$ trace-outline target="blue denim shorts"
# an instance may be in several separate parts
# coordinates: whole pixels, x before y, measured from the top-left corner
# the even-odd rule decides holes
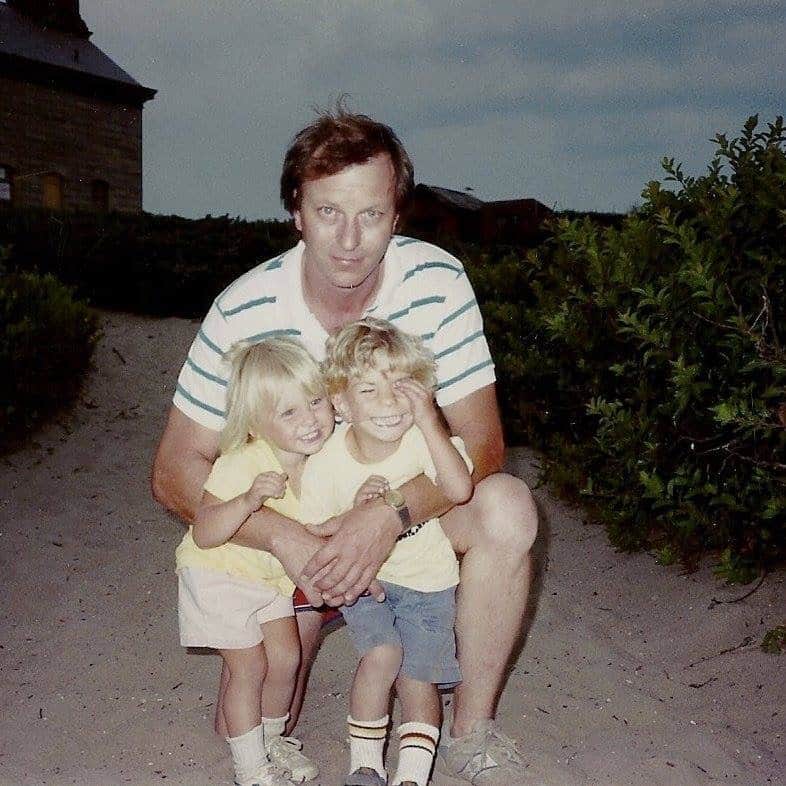
[[[455,587],[435,592],[423,592],[382,581],[387,598],[381,603],[368,596],[361,596],[354,605],[341,608],[355,647],[361,655],[374,647],[389,643],[403,648],[402,673],[415,680],[450,688],[462,680],[457,659],[454,627],[455,621]]]

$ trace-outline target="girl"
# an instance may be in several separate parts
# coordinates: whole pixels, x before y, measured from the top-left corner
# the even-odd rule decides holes
[[[217,648],[223,660],[222,698],[223,718],[234,764],[236,786],[281,786],[313,779],[319,769],[300,752],[300,742],[283,736],[299,664],[300,648],[292,601],[294,586],[281,565],[271,554],[229,542],[247,519],[264,505],[291,519],[299,519],[300,480],[307,457],[317,452],[333,431],[334,415],[323,385],[319,368],[302,344],[288,338],[273,338],[251,345],[238,345],[227,355],[232,369],[227,394],[227,421],[220,440],[220,453],[205,484],[202,502],[191,527],[175,553],[179,578],[179,616],[181,645]]]

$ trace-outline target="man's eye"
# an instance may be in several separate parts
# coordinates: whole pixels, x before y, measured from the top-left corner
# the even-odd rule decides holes
[[[331,206],[322,206],[317,210],[322,216],[327,217],[332,217],[335,213],[335,209]]]

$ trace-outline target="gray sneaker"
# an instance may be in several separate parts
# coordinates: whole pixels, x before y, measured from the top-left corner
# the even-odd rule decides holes
[[[449,741],[444,733],[438,747],[437,768],[443,773],[465,781],[475,786],[507,786],[545,783],[530,770],[512,739],[503,734],[496,726],[493,720],[478,721],[470,734]]]
[[[303,745],[301,741],[293,737],[276,736],[269,742],[268,753],[271,762],[283,770],[289,771],[289,778],[292,782],[297,784],[314,779],[318,776],[319,770],[316,764],[301,752]]]
[[[366,767],[361,767],[350,774],[345,781],[344,786],[387,786],[387,781],[377,771],[372,768]]]

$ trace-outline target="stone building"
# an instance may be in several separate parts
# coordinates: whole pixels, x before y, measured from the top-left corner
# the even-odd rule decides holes
[[[140,85],[89,40],[91,33],[79,14],[79,0],[0,0],[0,206],[35,206],[58,210],[72,210],[140,212],[142,205],[142,110],[144,102],[152,98],[156,91]]]

